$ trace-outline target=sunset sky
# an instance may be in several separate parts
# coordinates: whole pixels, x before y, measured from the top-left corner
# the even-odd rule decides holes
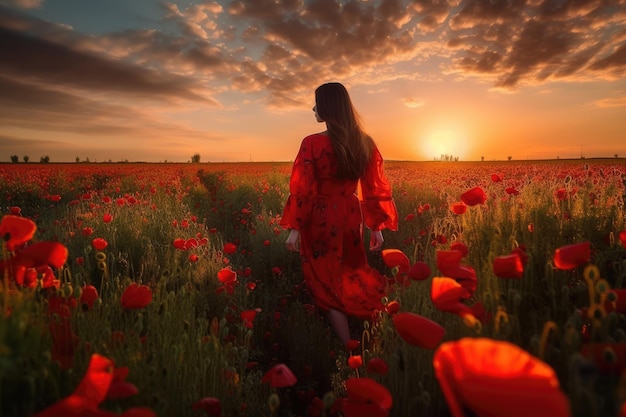
[[[338,80],[347,86],[367,132],[373,136],[386,160],[432,160],[446,154],[465,160],[513,160],[626,156],[626,0],[305,0],[169,1],[147,0],[0,0],[0,162],[10,162],[10,155],[27,156],[36,163],[47,154],[51,162],[106,161],[186,162],[197,152],[203,161],[292,161],[304,136],[325,129],[313,118],[314,90],[321,83]]]

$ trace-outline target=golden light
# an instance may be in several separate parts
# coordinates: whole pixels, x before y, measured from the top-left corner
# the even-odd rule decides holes
[[[425,160],[456,160],[464,160],[468,152],[470,143],[469,138],[461,132],[451,128],[444,128],[434,130],[424,135],[420,141],[419,146],[420,152],[423,156]]]

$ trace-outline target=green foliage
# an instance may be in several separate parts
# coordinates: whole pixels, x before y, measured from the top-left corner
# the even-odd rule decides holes
[[[71,310],[72,329],[80,338],[72,369],[62,369],[52,360],[46,292],[26,289],[0,293],[4,314],[0,322],[0,411],[3,416],[29,415],[70,394],[83,376],[91,353],[100,353],[131,369],[127,380],[137,386],[140,394],[124,400],[106,401],[102,407],[118,413],[132,406],[150,406],[159,415],[193,416],[192,405],[207,395],[222,399],[223,415],[270,416],[267,400],[273,391],[260,379],[273,363],[286,363],[299,378],[295,388],[279,391],[282,415],[306,415],[301,393],[345,395],[343,381],[350,376],[366,375],[365,369],[352,370],[347,364],[348,353],[341,347],[322,315],[314,309],[301,277],[299,256],[285,250],[286,233],[279,224],[281,211],[288,194],[288,176],[277,167],[267,167],[262,178],[255,172],[236,174],[211,170],[175,171],[171,177],[156,178],[84,170],[79,176],[58,169],[46,177],[45,185],[0,179],[0,186],[12,198],[2,206],[20,206],[24,215],[38,220],[35,241],[58,240],[69,249],[68,263],[58,274],[63,294],[79,299],[84,284],[95,284],[101,296],[91,311]],[[600,377],[595,385],[583,379],[584,364],[581,359],[582,329],[591,323],[581,315],[581,309],[589,306],[589,285],[582,270],[562,271],[554,268],[552,257],[556,248],[569,243],[589,241],[593,250],[593,263],[611,288],[622,288],[626,282],[626,252],[616,241],[616,233],[626,228],[623,187],[618,180],[601,189],[588,182],[565,177],[530,179],[520,186],[520,195],[504,194],[502,184],[486,182],[470,170],[458,175],[459,164],[435,164],[437,172],[418,176],[397,165],[387,164],[400,219],[399,232],[384,231],[385,247],[402,249],[412,262],[425,261],[437,277],[436,252],[459,240],[470,248],[462,263],[475,269],[479,287],[467,306],[482,303],[491,319],[473,328],[458,316],[436,310],[430,298],[431,278],[405,286],[390,287],[388,299],[400,302],[402,309],[428,317],[446,328],[444,341],[479,336],[514,342],[554,367],[575,411],[573,417],[614,416],[620,400],[613,395],[619,383],[616,376]],[[448,410],[432,368],[433,351],[410,346],[396,334],[390,317],[384,314],[374,322],[351,321],[353,337],[361,339],[364,362],[376,356],[385,359],[390,367],[388,375],[370,375],[393,393],[392,417],[411,415],[445,416]],[[523,279],[502,279],[493,274],[493,259],[523,246],[529,256]],[[590,336],[593,342],[626,342],[624,315],[610,314],[602,318]],[[119,302],[123,291],[132,281],[151,286],[154,300],[145,309],[125,311]],[[454,215],[449,208],[466,189],[480,184],[489,196],[486,204],[469,207],[464,215]],[[231,294],[216,277],[219,271],[230,266],[238,275]],[[205,239],[204,244],[184,249],[174,247],[175,240]],[[241,321],[240,313],[255,308],[258,312],[251,329]],[[372,264],[391,277],[379,255],[369,254]],[[104,238],[109,245],[100,253],[92,247],[93,238]],[[224,254],[224,243],[235,243],[236,253]],[[61,204],[49,200],[52,194],[60,195]],[[559,199],[554,192],[562,188],[566,196]]]

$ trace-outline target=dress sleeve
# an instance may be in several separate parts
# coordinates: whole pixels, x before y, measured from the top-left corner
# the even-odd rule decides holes
[[[384,173],[382,156],[377,148],[375,148],[369,164],[364,174],[359,183],[359,197],[361,204],[363,215],[365,225],[372,230],[382,230],[386,228],[395,231],[398,229],[398,215],[396,206],[392,197],[391,186]]]
[[[300,230],[304,226],[310,221],[315,190],[317,190],[317,179],[315,173],[315,167],[311,143],[305,138],[302,143],[294,162],[290,179],[290,194],[285,205],[280,223],[283,227],[287,228]]]

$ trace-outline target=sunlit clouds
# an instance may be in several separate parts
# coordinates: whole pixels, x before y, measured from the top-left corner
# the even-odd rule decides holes
[[[0,48],[4,53],[0,66],[0,160],[8,160],[10,154],[24,154],[27,141],[33,144],[31,159],[47,154],[55,161],[75,159],[72,147],[94,158],[90,143],[111,145],[98,150],[100,160],[116,159],[185,161],[197,151],[207,160],[292,160],[302,137],[320,127],[312,119],[313,88],[326,81],[340,81],[348,86],[367,127],[389,159],[427,159],[440,156],[414,150],[416,139],[432,137],[451,126],[420,128],[434,118],[456,120],[450,114],[470,112],[476,115],[458,134],[473,142],[460,159],[501,158],[512,150],[495,150],[495,137],[519,138],[516,117],[528,118],[547,97],[576,111],[593,106],[597,111],[576,121],[583,129],[570,127],[568,119],[556,119],[545,127],[548,132],[537,144],[555,141],[555,151],[545,157],[556,157],[569,139],[578,149],[585,139],[577,133],[602,124],[596,142],[614,153],[625,154],[623,116],[626,104],[626,0],[584,2],[548,0],[507,1],[459,0],[386,0],[378,1],[294,0],[277,2],[270,0],[155,2],[151,5],[110,5],[110,22],[96,10],[89,12],[78,1],[0,1]],[[504,112],[495,124],[489,114]],[[400,142],[412,148],[402,153]],[[405,130],[388,131],[389,124]]]

